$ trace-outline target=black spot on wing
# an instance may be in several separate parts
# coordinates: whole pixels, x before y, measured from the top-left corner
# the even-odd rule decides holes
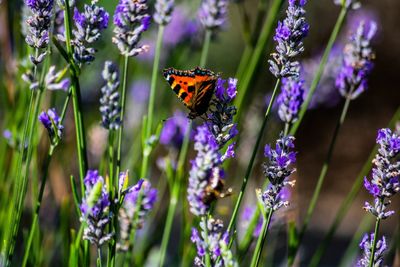
[[[184,92],[179,96],[184,102],[185,98],[189,95],[185,92]]]
[[[175,80],[171,75],[168,80],[168,82],[171,86]]]
[[[181,88],[181,87],[178,83],[173,89],[174,93],[175,92],[178,96]]]
[[[188,92],[190,92],[190,93],[195,91],[195,86],[191,85],[193,86],[188,86]]]

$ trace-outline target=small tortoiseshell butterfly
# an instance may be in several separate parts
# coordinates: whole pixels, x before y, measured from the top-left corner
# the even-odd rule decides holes
[[[184,104],[190,111],[189,118],[193,119],[204,114],[208,110],[210,102],[214,93],[215,88],[218,77],[218,75],[209,70],[198,67],[193,69],[184,71],[171,68],[166,69],[163,71],[163,75],[170,85],[172,89]]]

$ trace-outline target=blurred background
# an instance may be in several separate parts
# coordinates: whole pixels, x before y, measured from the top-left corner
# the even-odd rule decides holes
[[[372,151],[378,129],[386,127],[400,103],[399,79],[400,59],[400,1],[392,0],[362,1],[362,8],[351,12],[332,53],[326,77],[318,88],[311,108],[307,113],[297,135],[296,142],[298,157],[295,188],[291,193],[291,205],[287,211],[277,217],[273,226],[277,236],[285,236],[285,223],[288,218],[301,222],[310,201],[343,102],[335,90],[333,79],[341,50],[351,31],[360,19],[375,20],[378,24],[378,33],[373,45],[376,53],[375,67],[369,81],[369,89],[351,104],[347,118],[341,130],[329,171],[301,251],[302,257],[306,263],[331,224],[339,207]],[[14,83],[26,67],[26,46],[24,42],[22,0],[3,0],[0,7],[0,128],[3,135],[2,140],[9,150],[19,142],[8,111],[25,88],[23,83]],[[69,175],[78,173],[75,146],[72,108],[66,118],[64,138],[51,164],[49,180],[42,212],[41,221],[46,233],[44,237],[44,247],[61,247],[63,238],[68,238],[68,227],[78,223],[76,219],[69,215],[72,211]],[[150,45],[150,52],[132,60],[129,69],[129,91],[124,144],[124,167],[130,169],[130,175],[136,179],[140,165],[140,127],[143,115],[147,112],[147,105],[156,32],[154,24],[144,35],[142,43]],[[235,161],[227,171],[227,186],[238,192],[273,85],[274,79],[268,70],[267,58],[273,47],[269,40],[251,84],[250,92],[245,102],[245,111],[240,130],[240,144]],[[91,66],[85,67],[81,75],[81,85],[90,164],[91,168],[96,168],[100,165],[108,134],[100,126],[99,100],[102,83],[100,76],[104,60],[112,60],[122,65],[117,48],[111,43],[112,31],[109,27],[99,43],[96,59]],[[196,14],[200,1],[177,1],[177,6],[171,23],[166,30],[160,70],[165,67],[174,67],[180,69],[189,69],[198,65],[203,34],[196,20]],[[224,78],[234,77],[244,48],[243,29],[243,7],[253,24],[258,0],[232,1],[229,10],[229,19],[223,31],[216,35],[211,44],[207,67],[216,72],[221,72]],[[306,85],[310,82],[340,10],[329,0],[309,0],[307,6],[307,19],[310,24],[310,32],[305,42],[306,50],[301,59]],[[320,266],[336,266],[366,214],[362,207],[365,201],[372,200],[363,187],[337,232]],[[156,116],[159,121],[173,117],[175,110],[185,110],[161,76],[157,86]],[[151,174],[149,178],[156,187],[163,183],[162,158],[171,153],[169,149],[160,145],[153,155]],[[254,190],[263,183],[261,169],[263,156],[259,153],[245,198],[245,206],[255,206]],[[382,233],[388,234],[389,242],[394,241],[400,218],[396,214],[381,224]],[[263,143],[273,143],[282,127],[276,115],[269,123]],[[55,92],[46,96],[45,106],[56,106],[59,111],[65,97],[65,92]],[[43,161],[48,141],[45,135],[41,135],[38,153],[34,156],[33,165],[40,166]],[[219,202],[217,212],[228,222],[232,209],[232,200],[228,198]],[[155,231],[151,244],[159,245],[162,233],[154,222],[143,231]],[[51,266],[60,260],[62,249],[46,256],[43,264]],[[158,212],[148,219],[164,220],[166,212],[165,202],[159,200]],[[28,196],[23,220],[29,226],[32,199]],[[118,1],[102,0],[101,4],[112,14]],[[280,264],[279,256],[285,253],[285,242],[277,246],[274,261]],[[30,187],[37,187],[39,173],[35,167]],[[399,213],[399,201],[395,197],[392,208]],[[169,254],[177,255],[180,249],[171,245]],[[2,195],[7,196],[7,186],[0,186]],[[179,232],[182,223],[177,223],[174,232]],[[20,120],[21,114],[15,114],[15,120]],[[192,148],[189,158],[195,157]],[[88,1],[77,1],[79,6]]]

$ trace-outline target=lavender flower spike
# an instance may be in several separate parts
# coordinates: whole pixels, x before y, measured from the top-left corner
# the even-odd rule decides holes
[[[116,44],[122,55],[133,57],[148,50],[148,46],[144,45],[138,45],[141,38],[141,34],[148,29],[151,19],[148,13],[148,7],[147,0],[120,0],[116,8],[114,16],[114,23],[115,25],[113,41]]]
[[[268,158],[269,162],[263,164],[264,174],[270,182],[270,186],[262,194],[260,189],[257,190],[258,196],[265,209],[275,211],[284,206],[288,206],[288,201],[282,197],[280,193],[285,186],[294,186],[295,181],[287,181],[287,178],[296,170],[290,167],[296,160],[296,152],[293,151],[294,147],[293,140],[294,142],[294,136],[283,136],[282,133],[280,139],[277,140],[275,149],[273,149],[268,145],[265,146],[264,155]]]
[[[120,98],[118,90],[119,84],[119,75],[117,67],[114,63],[110,61],[106,61],[102,72],[102,76],[106,84],[101,88],[102,96],[100,100],[100,111],[102,115],[102,123],[103,127],[109,130],[118,130],[121,124],[121,119],[120,114],[121,110],[119,102],[119,98]]]
[[[154,19],[157,24],[162,25],[166,25],[171,21],[171,17],[174,7],[174,0],[157,0],[155,4],[155,10]]]
[[[107,227],[111,220],[109,195],[103,177],[100,176],[97,170],[88,170],[86,177],[84,178],[85,190],[85,195],[81,204],[80,207],[82,214],[80,220],[85,223],[83,235],[83,239],[88,240],[93,244],[100,246],[111,239],[114,233],[107,233],[106,227]]]
[[[222,27],[226,20],[227,15],[228,1],[226,0],[203,0],[199,11],[199,15],[200,21],[205,28],[211,30],[217,30]]]
[[[219,147],[214,137],[205,124],[197,128],[197,132],[194,138],[195,140],[194,148],[197,152],[197,155],[195,159],[190,162],[192,166],[189,174],[188,199],[190,206],[190,211],[197,216],[202,216],[206,215],[210,207],[210,203],[207,187],[215,180],[217,185],[223,180],[223,173],[219,166],[221,163],[221,156],[218,150]]]
[[[289,0],[289,5],[286,12],[287,16],[283,22],[278,22],[274,39],[277,44],[276,47],[276,52],[272,53],[273,59],[269,60],[270,68],[271,73],[278,78],[293,76],[298,76],[299,67],[299,62],[293,60],[293,58],[304,51],[303,39],[307,36],[309,30],[309,26],[305,19],[305,13],[304,7],[306,3],[306,0]]]
[[[361,257],[357,263],[357,266],[362,267],[367,267],[369,266],[372,248],[373,245],[374,235],[373,233],[369,234],[365,234],[362,240],[359,245],[359,246],[363,252],[362,259]],[[382,239],[377,241],[374,256],[374,261],[372,266],[383,266],[383,261],[384,253],[387,249],[386,240],[384,236],[382,236]]]
[[[374,198],[374,205],[372,205],[367,202],[365,204],[364,209],[380,219],[385,219],[393,214],[395,211],[386,211],[390,202],[388,199],[400,191],[399,174],[400,176],[400,161],[398,157],[400,154],[400,136],[389,129],[382,129],[378,131],[377,141],[376,141],[379,146],[378,152],[373,161],[375,166],[372,170],[372,178],[370,182],[366,177],[363,184],[367,190]]]
[[[400,152],[400,137],[397,133],[393,133],[391,130],[386,128],[387,129],[379,129],[376,141],[379,147],[376,155],[373,161],[374,167],[372,170],[372,178],[370,182],[365,176],[364,185],[367,190],[374,198],[374,206],[367,202],[365,204],[364,209],[376,217],[377,225],[381,219],[385,219],[396,213],[393,211],[387,211],[388,207],[391,201],[388,199],[400,191],[400,185],[399,181],[400,171],[400,162],[399,158]],[[371,239],[367,234],[363,239],[359,246],[363,249],[363,256],[358,263],[359,266],[370,266],[371,260],[374,266],[383,266],[383,253],[386,249],[386,243],[384,237],[376,243],[376,247],[373,247],[374,243],[374,234],[371,234]],[[378,228],[374,231],[378,233]],[[375,253],[372,255],[372,249]]]
[[[304,91],[303,87],[304,81],[299,78],[299,76],[290,76],[290,77],[282,79],[282,85],[281,92],[277,99],[277,102],[279,106],[278,113],[281,120],[286,123],[291,124],[297,120],[299,111],[304,99]]]
[[[179,111],[175,111],[173,116],[165,121],[164,126],[161,132],[160,137],[160,143],[169,147],[179,150],[183,142],[184,136],[186,132],[188,125],[188,120],[186,115],[184,112],[177,110]]]
[[[119,210],[119,216],[118,220],[120,224],[120,239],[117,245],[118,250],[123,251],[127,251],[129,247],[129,240],[131,231],[135,228],[139,229],[143,227],[145,216],[152,210],[157,199],[157,190],[151,187],[151,183],[146,180],[140,179],[137,184],[130,188],[128,192],[125,193],[125,197],[121,207]]]
[[[352,36],[349,43],[344,48],[344,55],[341,69],[336,79],[336,86],[343,97],[354,99],[367,89],[367,78],[373,67],[372,59],[375,57],[371,47],[371,40],[374,36],[378,27],[375,22],[371,21],[368,26],[363,22],[360,23],[356,31]]]
[[[192,230],[191,241],[196,245],[197,249],[197,255],[194,261],[194,266],[202,267],[205,266],[205,257],[208,252],[212,262],[212,266],[221,266],[237,267],[238,265],[234,259],[231,251],[230,251],[228,246],[229,242],[229,236],[227,232],[223,233],[223,223],[221,220],[210,217],[207,221],[207,225],[205,225],[204,221],[200,221],[200,226],[201,232],[199,233],[197,229],[193,228]],[[215,263],[218,257],[222,258],[221,262]]]
[[[31,14],[26,21],[28,25],[28,31],[25,40],[28,45],[34,48],[38,49],[42,49],[47,47],[49,42],[49,31],[51,24],[51,18],[54,0],[25,0],[25,4],[30,8]],[[47,52],[44,52],[37,55],[31,55],[30,58],[31,62],[35,65],[40,64],[43,60]]]
[[[39,120],[47,130],[48,132],[51,143],[55,147],[61,139],[63,130],[64,128],[62,124],[61,125],[61,120],[56,112],[57,111],[53,108],[54,109],[49,109],[46,113],[45,111],[41,112],[38,118]]]
[[[92,0],[91,5],[84,5],[84,10],[81,14],[76,7],[75,9],[73,18],[75,23],[76,29],[73,30],[74,40],[73,39],[74,51],[74,59],[79,63],[89,63],[93,61],[96,50],[88,45],[93,43],[99,39],[102,31],[108,27],[109,18],[109,14],[105,10],[105,9],[96,5],[96,1]]]

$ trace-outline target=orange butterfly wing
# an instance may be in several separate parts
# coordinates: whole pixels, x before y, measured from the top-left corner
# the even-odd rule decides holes
[[[200,116],[206,112],[214,92],[215,87],[218,76],[208,70],[197,67],[194,70],[182,71],[171,68],[165,69],[163,73],[165,78],[168,82],[175,93],[190,111],[189,118],[194,118]]]

